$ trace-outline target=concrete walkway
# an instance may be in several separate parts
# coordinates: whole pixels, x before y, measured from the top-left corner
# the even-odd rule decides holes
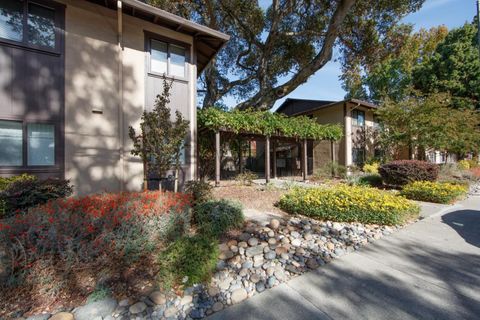
[[[243,320],[256,319],[451,319],[480,319],[480,197],[472,197],[457,205],[436,213],[428,212],[426,218],[394,234],[365,247],[357,252],[346,255],[317,270],[295,278],[290,281],[213,315],[208,319],[239,319]]]

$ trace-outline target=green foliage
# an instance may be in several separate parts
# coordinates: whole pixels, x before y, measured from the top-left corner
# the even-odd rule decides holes
[[[253,179],[254,181],[257,177],[258,176],[254,173],[248,170],[244,170],[244,172],[236,175],[235,180],[241,183],[242,185],[249,186],[253,184]]]
[[[131,125],[129,128],[129,136],[133,143],[133,148],[130,153],[142,159],[144,166],[144,179],[146,180],[148,173],[154,173],[160,177],[164,177],[167,171],[180,165],[180,157],[181,149],[187,134],[189,122],[183,118],[182,114],[177,110],[175,114],[175,121],[171,121],[171,114],[169,105],[170,101],[170,92],[172,83],[163,78],[163,90],[162,94],[157,96],[154,107],[152,111],[145,111],[142,115],[140,126],[140,135]]]
[[[99,301],[111,296],[111,291],[109,288],[102,286],[97,286],[93,292],[87,297],[87,303],[91,303],[97,301]]]
[[[372,174],[378,174],[378,169],[380,165],[378,162],[373,162],[375,163],[368,164],[368,163],[363,166],[363,170],[365,173]]]
[[[437,182],[425,181],[416,181],[405,185],[401,191],[401,195],[402,195],[409,199],[420,201],[432,202],[437,203],[448,204],[453,202],[461,197],[465,196],[468,190],[468,186],[457,184]]]
[[[377,102],[388,98],[394,101],[401,101],[408,96],[412,82],[414,68],[422,61],[433,55],[439,43],[443,42],[448,32],[445,26],[434,27],[429,30],[422,29],[412,34],[413,26],[402,24],[387,30],[385,37],[373,39],[372,50],[364,50],[350,56],[343,62],[343,85],[349,97],[360,98]]]
[[[341,165],[337,162],[328,162],[319,168],[315,170],[314,175],[313,173],[313,178],[318,180],[330,178],[334,177],[342,179],[345,179],[347,176],[347,167]]]
[[[192,195],[193,200],[195,205],[197,205],[205,202],[212,199],[213,197],[213,191],[212,193],[213,188],[211,184],[203,180],[199,180],[195,181],[188,181],[185,185],[185,192]]]
[[[380,187],[383,185],[383,181],[381,176],[377,173],[378,174],[369,174],[361,176],[358,179],[357,185],[376,187]]]
[[[231,36],[230,40],[207,68],[202,78],[207,93],[203,101],[203,108],[219,104],[225,97],[232,96],[241,102],[238,107],[251,107],[257,109],[270,109],[276,100],[283,98],[309,79],[313,74],[324,67],[332,58],[332,52],[334,45],[340,48],[339,52],[346,58],[384,47],[382,40],[387,32],[407,14],[419,9],[425,0],[391,0],[323,1],[266,2],[258,1],[232,0],[231,1],[211,0],[188,1],[182,0],[147,0],[152,4],[226,33]]]
[[[16,182],[19,181],[31,181],[36,180],[36,177],[32,175],[26,174],[21,174],[21,175],[9,177],[0,177],[0,192],[6,190],[11,184]]]
[[[70,184],[69,180],[55,179],[38,180],[29,176],[20,176],[23,178],[18,178],[13,180],[4,191],[0,192],[0,214],[3,210],[3,215],[8,217],[18,212],[24,212],[28,209],[47,202],[49,200],[68,197],[72,194],[73,188]]]
[[[424,96],[417,92],[413,92],[411,96],[400,102],[387,99],[377,111],[379,117],[383,125],[379,137],[384,150],[391,153],[395,151],[391,148],[408,148],[412,150],[418,150],[420,154],[425,150],[431,149],[463,154],[478,150],[480,146],[480,129],[478,125],[480,121],[480,114],[472,110],[461,110],[451,108],[451,100],[448,94],[432,94]]]
[[[343,134],[343,130],[341,126],[337,125],[320,125],[315,120],[304,117],[287,117],[282,114],[265,111],[241,111],[237,110],[229,111],[224,111],[217,108],[205,108],[198,111],[197,115],[199,128],[205,128],[213,131],[224,130],[231,131],[235,133],[246,133],[259,134],[267,136],[279,135],[292,138],[304,139],[327,140],[339,140]]]
[[[219,254],[217,241],[208,236],[202,235],[190,236],[186,236],[178,239],[169,245],[165,251],[161,252],[158,258],[160,269],[158,277],[161,286],[166,289],[182,284],[188,286],[208,281],[210,276],[215,268],[217,260]]]
[[[470,164],[469,160],[460,160],[458,163],[458,168],[461,170],[466,170],[470,169]]]
[[[237,228],[242,226],[244,221],[243,210],[241,204],[230,200],[223,199],[221,200],[211,200],[196,206],[194,214],[194,219],[200,231],[205,234],[209,234],[217,237],[232,229]]]
[[[413,160],[400,160],[396,161],[392,161],[379,167],[379,172],[384,182],[389,185],[396,186],[402,186],[414,181],[434,181],[438,178],[439,169],[438,165],[423,161]]]
[[[332,187],[312,188],[297,188],[282,196],[279,202],[280,208],[292,214],[300,214],[313,217],[324,220],[354,222],[393,225],[402,224],[409,220],[418,216],[419,212],[419,207],[407,199],[395,195],[390,192],[368,187],[358,186],[337,185]]]
[[[461,108],[480,108],[480,60],[477,37],[478,30],[476,20],[459,28],[453,29],[449,32],[444,42],[439,44],[433,55],[423,60],[415,69],[413,75],[413,80],[416,88],[425,93],[443,92],[447,92],[451,94],[453,98],[453,106]]]

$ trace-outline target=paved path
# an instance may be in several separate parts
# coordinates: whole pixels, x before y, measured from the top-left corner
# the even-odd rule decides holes
[[[455,206],[436,214],[429,213],[427,218],[356,252],[346,255],[315,271],[305,274],[275,288],[258,295],[238,305],[233,306],[211,316],[209,320],[224,319],[240,320],[260,319],[408,319],[480,319],[480,197],[472,197]]]

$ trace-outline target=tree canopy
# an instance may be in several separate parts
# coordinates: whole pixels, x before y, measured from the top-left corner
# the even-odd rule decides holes
[[[377,49],[376,46],[383,46],[382,41],[404,16],[419,9],[425,0],[339,0],[335,1],[309,0],[273,0],[268,7],[261,7],[257,1],[249,0],[147,0],[152,4],[231,35],[231,39],[202,75],[202,81],[206,94],[203,100],[203,106],[208,107],[220,104],[225,97],[232,96],[236,98],[240,109],[252,108],[265,110],[271,108],[277,99],[283,98],[309,79],[315,72],[323,68],[332,58],[335,46],[345,61],[350,56]]]

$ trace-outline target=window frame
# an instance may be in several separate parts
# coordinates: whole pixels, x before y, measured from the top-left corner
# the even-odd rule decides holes
[[[58,55],[62,54],[64,34],[64,11],[66,6],[51,0],[20,0],[23,8],[22,31],[22,40],[18,41],[0,37],[0,44],[4,44],[31,50],[36,51]],[[52,48],[36,45],[29,43],[28,32],[28,8],[29,4],[34,4],[54,11],[55,21],[55,46]]]
[[[358,127],[365,127],[366,123],[366,113],[364,110],[354,109],[351,114],[352,121],[352,125]],[[363,113],[363,124],[361,125],[358,124],[358,115],[361,113]]]
[[[145,37],[146,68],[148,76],[165,77],[168,79],[188,81],[189,75],[189,68],[186,66],[191,63],[191,58],[190,54],[191,44],[175,39],[170,38],[146,31],[144,31]],[[152,58],[151,51],[152,47],[151,44],[152,40],[162,42],[167,45],[167,73],[162,73],[156,72],[152,70]],[[171,45],[184,48],[185,50],[185,69],[184,76],[178,76],[170,74],[170,49]]]
[[[58,148],[60,148],[60,130],[58,122],[51,121],[33,120],[25,120],[15,119],[1,118],[0,120],[21,123],[22,125],[22,164],[19,166],[4,166],[0,165],[0,172],[6,171],[7,172],[18,170],[29,171],[56,171],[61,169],[59,161],[59,157]],[[54,165],[28,165],[28,124],[37,124],[52,125],[54,129],[54,141],[55,145],[54,154]]]

